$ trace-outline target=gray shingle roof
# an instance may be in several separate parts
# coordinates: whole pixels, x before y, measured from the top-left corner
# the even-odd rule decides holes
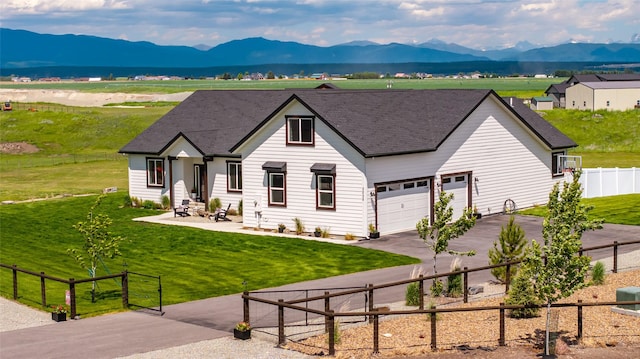
[[[487,96],[498,96],[491,90],[341,90],[337,89],[311,90],[290,89],[284,90],[247,91],[243,90],[221,91],[207,90],[197,91],[152,125],[119,151],[123,153],[139,153],[160,154],[180,133],[206,156],[227,156],[273,115],[290,101],[299,100],[364,156],[369,157],[430,151],[434,151]],[[572,147],[576,144],[527,107],[517,100],[521,106],[514,106],[516,115],[551,148],[561,148]]]

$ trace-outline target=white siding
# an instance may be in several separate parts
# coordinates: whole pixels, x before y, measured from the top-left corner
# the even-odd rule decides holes
[[[227,160],[236,161],[241,161],[237,158],[228,158],[216,157],[213,162],[208,162],[207,164],[209,185],[208,186],[210,191],[209,196],[210,200],[217,197],[221,200],[223,208],[226,209],[229,204],[231,204],[231,208],[237,209],[239,202],[242,198],[242,192],[227,192],[227,183],[228,179],[227,174]]]
[[[146,160],[149,157],[159,158],[158,157],[132,154],[128,154],[129,195],[141,199],[142,201],[149,200],[159,203],[161,203],[161,199],[163,195],[168,195],[168,191],[167,186],[168,176],[165,176],[165,188],[151,187],[147,187]],[[165,171],[167,170],[169,162],[165,161]]]
[[[313,115],[303,106],[295,102],[285,108],[237,151],[243,153],[244,226],[276,229],[279,223],[284,223],[289,229],[294,229],[293,217],[299,217],[303,222],[307,231],[312,231],[317,226],[328,228],[331,234],[340,234],[351,233],[358,236],[364,236],[367,232],[365,201],[364,159],[349,145],[340,138],[319,119],[315,119],[315,146],[286,146],[286,136],[285,115]],[[326,210],[316,209],[315,175],[309,169],[315,163],[336,163],[336,185],[335,210]],[[286,189],[286,207],[268,206],[268,193],[267,176],[261,165],[268,161],[276,161],[287,162]],[[261,201],[262,216],[259,223],[253,207],[254,200]]]

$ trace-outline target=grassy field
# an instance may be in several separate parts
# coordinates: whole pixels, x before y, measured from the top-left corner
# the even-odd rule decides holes
[[[159,93],[172,93],[205,89],[221,90],[226,89],[273,89],[296,88],[313,88],[324,82],[330,82],[341,88],[348,89],[386,89],[389,79],[377,79],[375,80],[263,80],[259,81],[189,80],[165,81],[119,81],[42,83],[38,82],[26,83],[0,83],[0,88],[16,88],[57,89],[76,90],[90,92]],[[392,79],[392,85],[394,89],[440,89],[444,88],[465,89],[493,89],[503,96],[511,96],[519,93],[524,98],[543,95],[545,90],[551,85],[562,82],[562,78],[545,79],[525,78],[456,79],[434,78],[436,79]]]
[[[249,290],[257,289],[378,268],[417,263],[419,259],[355,247],[285,237],[272,237],[208,231],[185,227],[133,222],[132,218],[157,214],[155,211],[122,207],[125,194],[109,194],[97,211],[109,215],[113,221],[110,231],[127,239],[121,246],[123,256],[112,260],[104,260],[104,266],[99,267],[98,275],[122,272],[124,262],[129,271],[162,276],[164,305],[241,292],[245,280]],[[97,196],[87,196],[0,206],[0,222],[2,226],[2,240],[0,244],[0,262],[63,278],[87,278],[88,274],[65,252],[69,248],[82,248],[83,237],[71,226],[84,219]],[[100,300],[95,305],[90,305],[90,284],[79,285],[78,292],[81,297],[78,307],[83,316],[98,314],[119,309],[121,305],[118,283],[110,280],[100,282]],[[20,300],[36,307],[40,297],[39,278],[20,275]],[[51,304],[64,303],[65,285],[47,281],[47,295]],[[0,294],[8,298],[12,295],[11,270],[0,269]],[[135,279],[131,280],[132,302],[139,300],[135,295],[141,291]],[[145,294],[154,296],[157,288],[152,285]]]

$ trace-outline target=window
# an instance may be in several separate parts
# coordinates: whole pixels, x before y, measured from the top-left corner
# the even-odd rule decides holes
[[[287,117],[287,144],[298,144],[313,145],[314,141],[314,137],[313,118],[293,117]]]
[[[566,155],[565,154],[564,150],[560,152],[553,152],[552,155],[552,176],[563,175],[564,161],[560,156]]]
[[[242,166],[240,162],[227,162],[227,173],[228,177],[227,182],[227,190],[233,192],[242,190]]]
[[[271,172],[268,173],[269,179],[269,205],[286,206],[286,194],[285,177],[285,173]]]
[[[147,186],[152,187],[164,187],[164,159],[158,158],[147,158]]]
[[[332,175],[316,175],[317,191],[317,208],[331,209],[335,209],[335,177]]]

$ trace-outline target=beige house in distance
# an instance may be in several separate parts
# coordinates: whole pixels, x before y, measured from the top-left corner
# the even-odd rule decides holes
[[[640,81],[609,81],[605,82],[582,82],[566,88],[566,109],[590,110],[592,111],[602,109],[623,111],[636,108],[640,108]]]

